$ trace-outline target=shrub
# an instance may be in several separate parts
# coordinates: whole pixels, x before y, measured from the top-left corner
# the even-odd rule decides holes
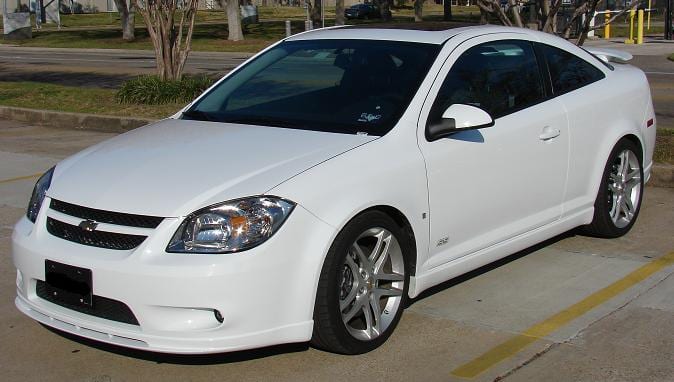
[[[214,80],[204,75],[200,76],[185,76],[179,81],[162,80],[157,76],[141,76],[125,82],[121,87],[116,94],[116,98],[119,103],[134,104],[164,104],[171,103],[188,102],[198,96],[214,82]]]

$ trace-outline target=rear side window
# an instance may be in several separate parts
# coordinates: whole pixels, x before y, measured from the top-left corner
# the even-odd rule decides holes
[[[558,95],[569,92],[602,79],[605,77],[604,73],[593,65],[571,53],[548,45],[540,44],[543,54],[547,61],[549,69],[554,93]]]
[[[518,40],[501,40],[478,45],[469,49],[461,55],[451,68],[440,89],[431,111],[429,122],[434,123],[440,120],[443,112],[453,104],[466,104],[479,107],[486,111],[494,118],[498,118],[542,101],[544,97],[544,91],[541,74],[531,42]]]

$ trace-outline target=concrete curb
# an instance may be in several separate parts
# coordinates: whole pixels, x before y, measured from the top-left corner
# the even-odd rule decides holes
[[[58,128],[91,130],[114,133],[122,133],[153,122],[156,120],[131,117],[124,117],[100,115],[42,110],[14,107],[0,106],[0,118],[23,122],[30,124]]]
[[[0,106],[0,118],[7,119],[37,125],[56,128],[90,130],[97,131],[115,133],[122,133],[149,124],[157,120],[131,117],[123,117],[76,113],[41,110],[15,107]],[[674,165],[657,163],[652,166],[651,177],[648,184],[650,186],[674,188]]]

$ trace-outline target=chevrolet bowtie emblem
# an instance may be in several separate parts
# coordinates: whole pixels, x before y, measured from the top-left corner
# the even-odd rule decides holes
[[[97,228],[98,224],[96,221],[90,220],[83,220],[79,225],[79,227],[85,231],[90,232],[94,231]]]

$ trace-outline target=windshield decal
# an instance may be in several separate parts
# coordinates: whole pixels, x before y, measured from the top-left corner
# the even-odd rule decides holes
[[[361,112],[360,118],[356,121],[361,122],[369,122],[376,121],[380,119],[381,119],[382,115],[380,114],[362,113]]]

